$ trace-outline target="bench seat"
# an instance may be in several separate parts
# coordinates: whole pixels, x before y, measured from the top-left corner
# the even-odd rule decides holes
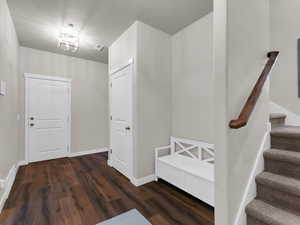
[[[169,156],[164,156],[159,158],[158,160],[169,165],[182,170],[192,175],[200,177],[209,181],[214,182],[214,165],[210,163],[205,162],[189,158],[184,156],[178,155],[167,155]]]
[[[184,139],[180,139],[172,137],[171,140],[171,145],[157,148],[155,151],[155,172],[156,180],[160,178],[190,194],[204,202],[214,207],[214,192],[215,188],[214,175],[214,154],[213,145],[201,142],[198,142]]]

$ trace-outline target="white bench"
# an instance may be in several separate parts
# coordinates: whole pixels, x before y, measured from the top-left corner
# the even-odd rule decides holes
[[[161,147],[155,149],[155,172],[156,180],[160,178],[183,190],[188,193],[214,207],[214,145],[206,143],[184,139],[171,137],[171,143],[169,146]]]

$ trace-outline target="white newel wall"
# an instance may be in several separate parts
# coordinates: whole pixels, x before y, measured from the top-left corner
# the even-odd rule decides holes
[[[111,71],[127,63],[131,57],[134,61],[133,90],[134,94],[133,101],[133,123],[134,145],[133,149],[134,155],[134,183],[138,184],[143,182],[146,179],[154,179],[154,148],[160,146],[168,144],[169,139],[171,132],[171,48],[171,37],[161,31],[140,22],[136,22],[126,31],[109,47],[109,70]]]
[[[248,1],[244,0],[214,0],[214,63],[215,89],[215,139],[216,165],[215,169],[216,191],[216,200],[215,225],[233,225],[239,215],[241,203],[242,203],[249,183],[249,178],[252,176],[263,141],[265,135],[268,130],[269,112],[269,94],[268,83],[264,88],[252,114],[247,126],[238,130],[230,129],[228,126],[229,121],[237,117],[252,90],[268,59],[267,54],[270,49],[269,42],[269,2],[257,0]]]

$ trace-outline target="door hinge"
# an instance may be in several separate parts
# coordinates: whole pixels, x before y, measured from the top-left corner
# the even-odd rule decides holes
[[[112,116],[110,116],[110,120],[112,120]]]
[[[112,154],[112,149],[111,150],[110,148],[109,153]]]
[[[112,87],[112,83],[110,83],[110,87]]]

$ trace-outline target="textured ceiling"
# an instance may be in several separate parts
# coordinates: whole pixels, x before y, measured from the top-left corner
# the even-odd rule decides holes
[[[107,48],[102,52],[97,52],[95,48],[97,44],[108,46],[127,28],[135,21],[139,20],[162,30],[169,34],[173,34],[210,12],[213,7],[213,0],[8,0],[8,2],[16,28],[20,43],[24,46],[73,56],[86,59],[107,63],[108,57],[108,52]],[[57,38],[61,26],[68,24],[72,22],[80,32],[80,48],[78,52],[74,53],[67,53],[57,48]]]

